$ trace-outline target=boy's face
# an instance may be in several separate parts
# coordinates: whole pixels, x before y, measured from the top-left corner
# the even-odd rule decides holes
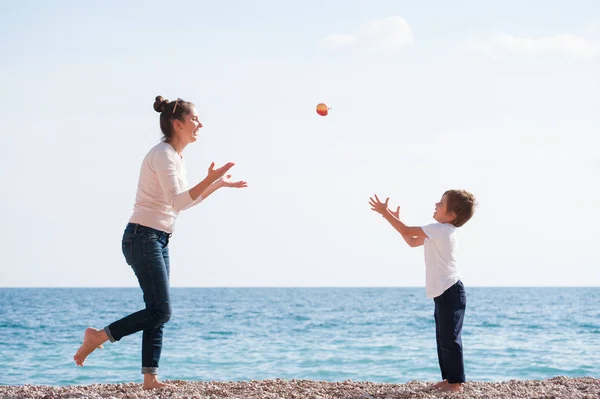
[[[433,215],[434,220],[440,223],[451,223],[455,216],[454,212],[447,213],[447,195],[443,195],[440,201],[435,204],[435,211]]]

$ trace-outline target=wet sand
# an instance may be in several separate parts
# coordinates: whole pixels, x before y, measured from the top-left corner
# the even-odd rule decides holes
[[[600,378],[578,378],[556,377],[547,380],[509,381],[495,383],[483,382],[466,382],[462,393],[444,394],[428,390],[434,383],[415,381],[404,384],[392,384],[348,381],[340,382],[328,382],[304,380],[272,380],[233,382],[191,382],[178,380],[168,381],[178,387],[174,389],[143,391],[139,383],[105,384],[54,387],[50,386],[0,386],[0,398],[38,398],[42,399],[75,398],[154,398],[251,399],[259,398],[320,399],[420,399],[445,397],[452,398],[487,398],[502,399],[507,398],[564,399],[600,399]]]

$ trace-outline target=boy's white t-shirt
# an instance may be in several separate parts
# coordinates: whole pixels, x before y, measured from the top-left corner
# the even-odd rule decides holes
[[[442,294],[449,288],[457,282],[460,278],[456,265],[455,255],[456,245],[456,226],[446,223],[432,223],[421,227],[427,236],[424,241],[424,252],[426,271],[426,296],[429,298],[434,298]]]

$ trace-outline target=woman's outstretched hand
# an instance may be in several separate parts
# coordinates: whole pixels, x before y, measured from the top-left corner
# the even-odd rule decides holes
[[[215,164],[216,163],[212,162],[208,169],[207,178],[208,179],[211,185],[213,183],[222,177],[234,166],[234,162],[230,162],[217,169],[214,169]]]
[[[227,175],[222,178],[220,183],[221,187],[242,188],[243,188],[247,187],[247,183],[244,181],[231,181],[231,175]]]

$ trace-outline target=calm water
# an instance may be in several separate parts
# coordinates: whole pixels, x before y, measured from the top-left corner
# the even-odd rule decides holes
[[[306,379],[336,381],[349,379],[399,383],[415,380],[435,381],[440,378],[436,352],[432,301],[425,298],[424,288],[213,288],[173,288],[173,316],[166,326],[160,378],[192,380]],[[511,379],[543,379],[559,375],[600,377],[600,288],[467,288],[468,301],[463,336],[467,379],[478,381],[499,381]],[[87,326],[101,327],[143,306],[140,288],[70,289],[0,289],[0,384],[61,385],[141,381],[140,366],[141,333],[134,334],[93,353],[82,368],[76,367],[72,359]]]

